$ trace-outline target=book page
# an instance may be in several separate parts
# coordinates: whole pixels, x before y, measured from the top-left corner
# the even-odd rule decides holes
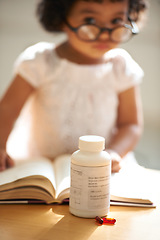
[[[65,193],[67,192],[67,194],[65,194],[65,196],[68,195],[70,186],[70,167],[71,155],[67,154],[65,154],[56,158],[54,163],[54,167],[56,183],[56,198],[58,198],[59,194],[63,192],[62,191],[66,190]]]
[[[39,177],[43,176],[50,180],[50,181],[55,189],[56,186],[55,181],[55,177],[53,169],[52,163],[50,160],[43,158],[39,158],[35,159],[29,159],[22,161],[19,162],[19,164],[0,173],[0,191],[4,190],[9,189],[16,186],[16,187],[20,186],[27,185],[27,177],[28,179],[37,178],[33,180],[33,184],[31,184],[31,181],[29,180],[30,185],[41,185],[42,181]],[[20,179],[24,179],[24,177],[26,181],[19,181]],[[53,194],[53,189],[52,192]]]
[[[22,200],[22,201],[26,201],[26,203],[30,201],[30,198],[33,203],[35,202],[35,199],[41,201],[48,203],[52,203],[53,201],[53,197],[46,191],[42,191],[42,189],[37,187],[34,187],[29,186],[20,188],[12,189],[8,190],[10,191],[4,191],[0,192],[0,199],[3,199],[2,201],[0,200],[0,204],[3,203],[12,203],[12,201],[17,201],[17,203],[21,203],[21,198]],[[10,199],[8,201],[4,200],[6,199]],[[36,202],[38,202],[37,200]]]
[[[127,201],[128,200],[124,198],[128,198],[134,202],[147,202],[144,200],[147,200],[152,199],[152,195],[151,191],[152,187],[150,179],[148,177],[148,172],[145,168],[140,166],[134,161],[126,161],[123,166],[119,173],[112,174],[111,179],[111,200],[123,201]],[[137,199],[138,201],[135,200]]]

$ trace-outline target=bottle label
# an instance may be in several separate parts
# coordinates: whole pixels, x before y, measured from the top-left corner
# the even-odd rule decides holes
[[[78,210],[89,210],[91,211],[97,209],[101,209],[108,208],[110,203],[110,175],[111,171],[110,168],[110,164],[105,166],[92,167],[84,166],[79,166],[72,163],[71,164],[71,178],[70,199],[70,206]]]

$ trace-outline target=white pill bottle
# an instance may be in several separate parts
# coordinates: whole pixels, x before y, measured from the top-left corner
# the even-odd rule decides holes
[[[110,206],[110,188],[111,166],[111,159],[109,154],[105,151],[103,151],[105,147],[105,140],[103,137],[92,135],[86,135],[88,136],[83,136],[79,138],[79,150],[73,153],[71,157],[71,179],[70,194],[69,209],[72,214],[76,216],[87,218],[94,218],[98,215],[99,216],[104,216],[108,214]]]

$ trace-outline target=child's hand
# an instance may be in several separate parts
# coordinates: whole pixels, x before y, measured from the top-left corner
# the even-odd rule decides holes
[[[114,151],[110,150],[108,151],[106,151],[110,154],[111,158],[111,169],[112,173],[119,172],[119,171],[121,168],[121,163],[122,159],[119,154]]]
[[[15,163],[14,164],[14,160],[10,158],[10,157],[6,152],[5,150],[0,149],[0,171],[2,171],[10,167],[13,167]]]

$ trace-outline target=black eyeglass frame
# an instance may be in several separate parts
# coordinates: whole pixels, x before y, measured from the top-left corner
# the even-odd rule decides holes
[[[130,23],[130,25],[128,24],[124,24],[119,26],[112,29],[103,27],[104,28],[102,28],[95,24],[83,24],[77,27],[72,27],[66,20],[65,22],[67,26],[68,26],[70,30],[74,32],[76,34],[77,34],[78,38],[82,40],[83,41],[88,42],[92,42],[97,40],[102,33],[107,31],[109,33],[109,37],[111,33],[115,30],[119,28],[125,27],[126,28],[130,29],[132,34],[133,35],[137,35],[139,33],[139,29],[137,25],[134,21],[129,18],[128,19]],[[80,37],[79,36],[77,33],[79,29],[80,28],[83,26],[87,26],[86,25],[96,26],[100,31],[96,38],[93,40],[91,39],[85,40]],[[118,42],[120,41],[116,41],[111,39],[111,41],[119,43]]]

